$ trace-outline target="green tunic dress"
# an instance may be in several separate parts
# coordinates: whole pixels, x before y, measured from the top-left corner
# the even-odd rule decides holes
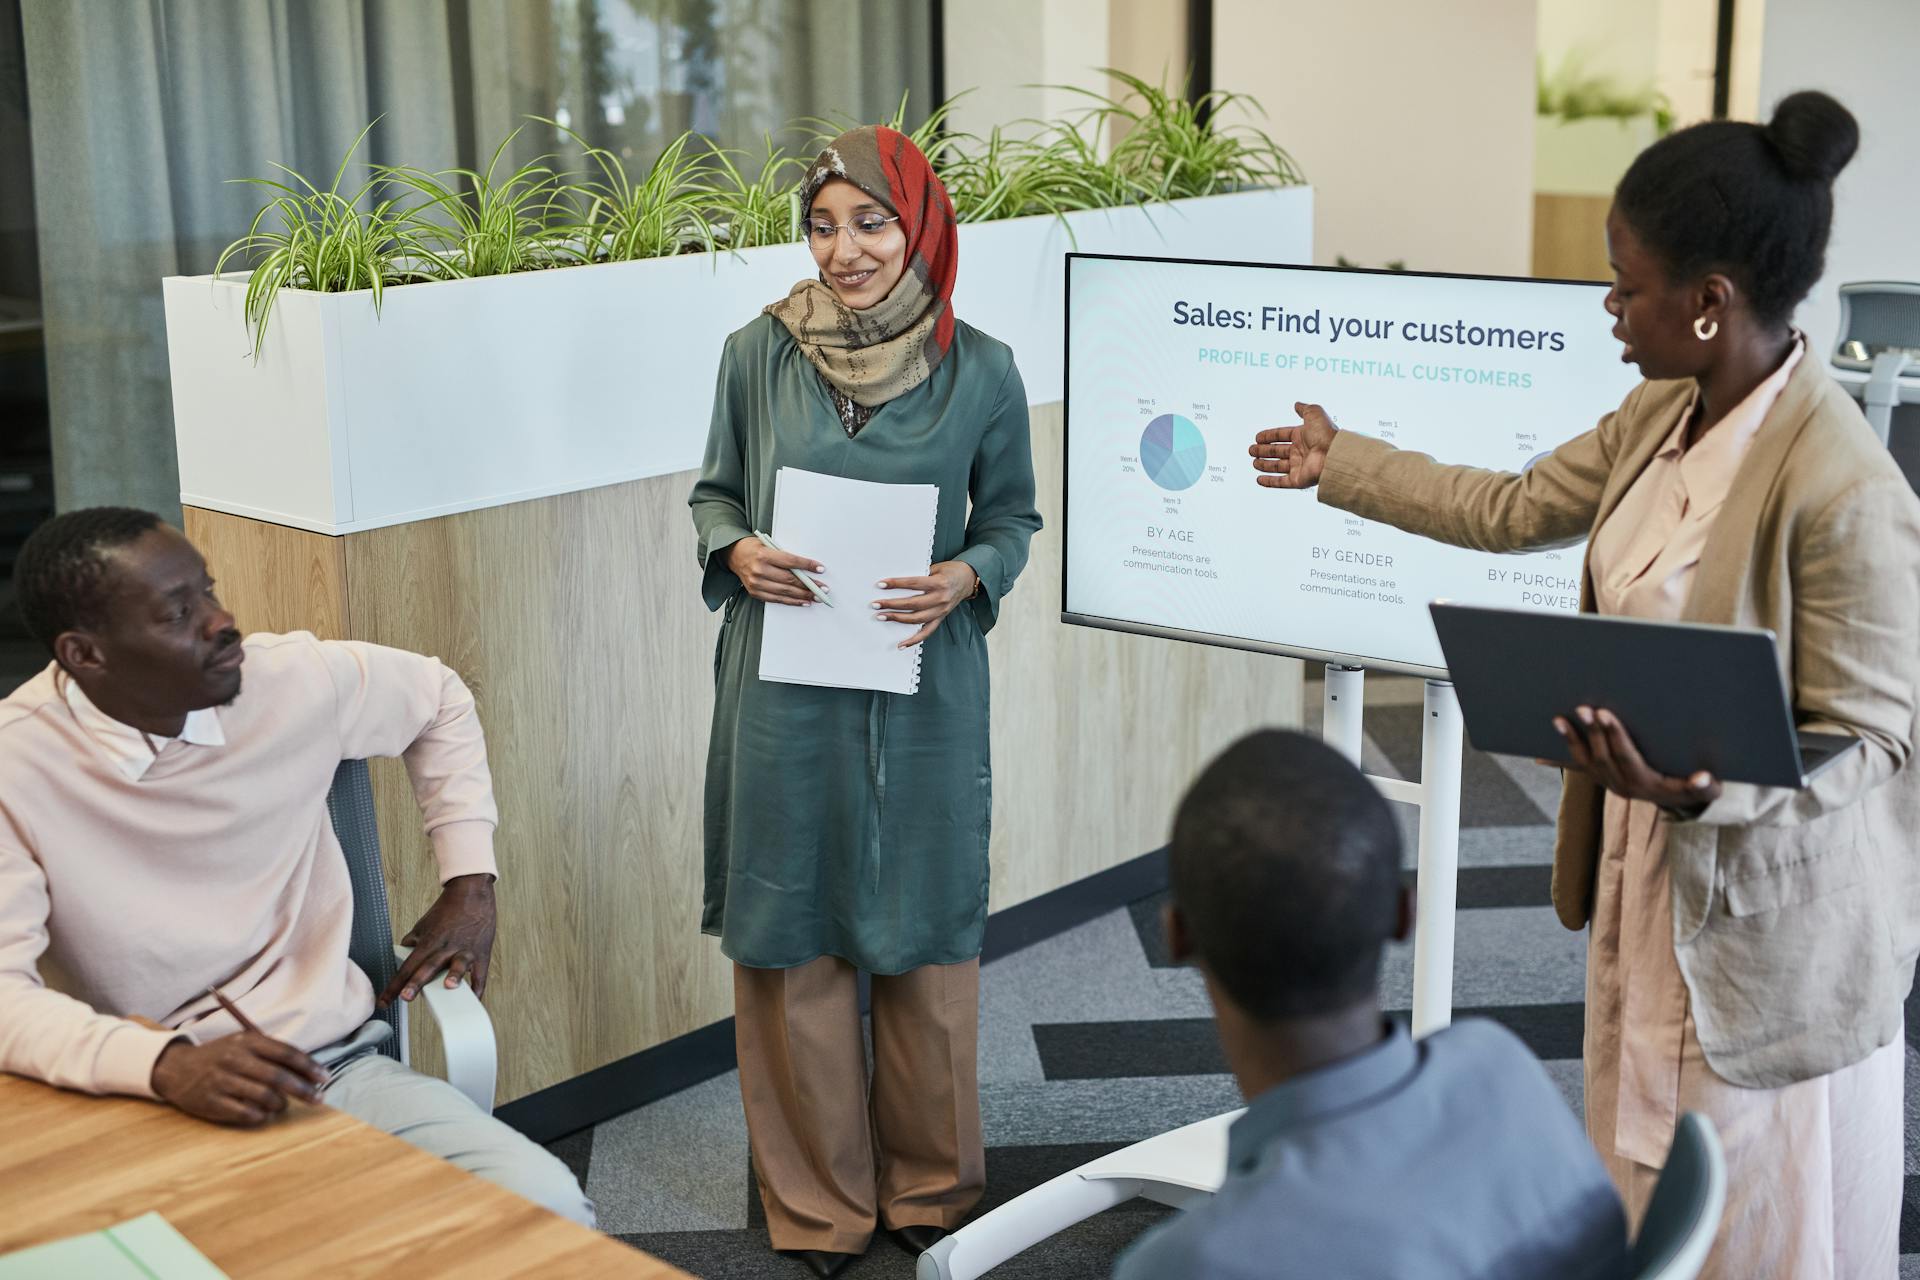
[[[820,375],[780,323],[764,314],[727,339],[704,466],[690,497],[707,605],[725,612],[715,656],[716,699],[705,786],[705,888],[702,931],[720,936],[724,954],[750,967],[785,968],[834,954],[869,972],[894,975],[929,963],[957,963],[979,955],[987,910],[991,789],[987,631],[1027,557],[1030,538],[1038,528],[1025,391],[1007,346],[959,322],[949,351],[928,380],[880,408],[854,438],[847,435]],[[940,491],[933,560],[963,560],[978,573],[983,591],[948,615],[924,645],[918,693],[908,695],[763,682],[758,677],[764,609],[771,607],[750,598],[726,564],[726,548],[771,524],[777,471],[782,465],[875,482],[937,484]],[[868,584],[836,583],[841,598],[865,607]]]

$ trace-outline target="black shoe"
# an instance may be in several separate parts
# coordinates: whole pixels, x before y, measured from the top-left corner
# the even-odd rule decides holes
[[[888,1235],[906,1252],[916,1257],[932,1247],[951,1233],[937,1226],[913,1224],[888,1229]]]
[[[778,1250],[781,1255],[800,1259],[814,1275],[824,1278],[836,1276],[848,1267],[856,1255],[819,1250]]]

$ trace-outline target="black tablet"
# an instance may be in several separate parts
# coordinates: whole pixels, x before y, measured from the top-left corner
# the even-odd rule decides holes
[[[1765,629],[1458,605],[1436,601],[1430,610],[1471,743],[1480,751],[1569,762],[1567,747],[1551,722],[1581,706],[1607,709],[1622,721],[1650,766],[1671,777],[1706,770],[1719,780],[1798,788],[1860,742],[1852,736],[1800,732],[1796,727],[1777,659],[1775,634]]]

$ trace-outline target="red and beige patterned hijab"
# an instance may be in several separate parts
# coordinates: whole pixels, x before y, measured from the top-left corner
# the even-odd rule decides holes
[[[803,211],[828,179],[845,178],[897,216],[906,239],[906,267],[886,298],[864,310],[848,308],[822,279],[798,282],[787,297],[764,308],[789,329],[799,347],[833,388],[860,406],[875,407],[900,396],[928,378],[947,353],[954,333],[951,295],[957,271],[956,220],[948,194],[921,150],[903,134],[884,126],[866,126],[846,132],[827,146],[810,166],[800,191]]]

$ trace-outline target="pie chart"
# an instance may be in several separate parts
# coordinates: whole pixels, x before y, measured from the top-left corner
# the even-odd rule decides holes
[[[1151,420],[1141,438],[1140,455],[1142,466],[1151,479],[1162,488],[1171,491],[1184,490],[1196,484],[1205,472],[1207,455],[1203,436],[1191,420],[1176,414],[1164,414]]]

